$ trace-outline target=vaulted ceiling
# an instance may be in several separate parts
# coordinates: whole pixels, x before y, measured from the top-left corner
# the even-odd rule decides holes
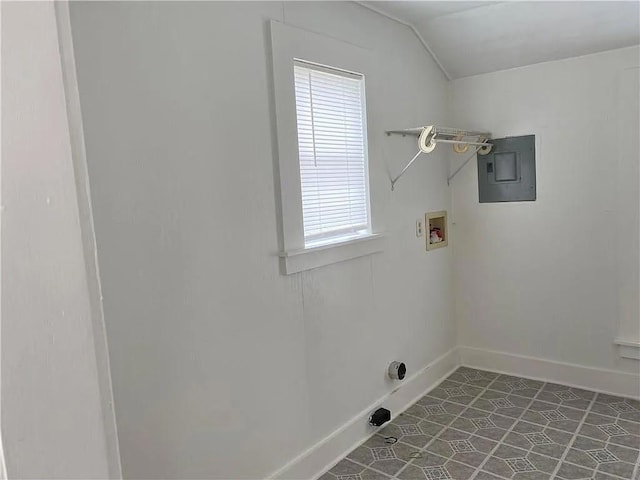
[[[449,78],[457,78],[630,46],[640,44],[640,1],[524,1],[502,2],[476,1],[367,1],[360,4],[410,25],[426,45]]]

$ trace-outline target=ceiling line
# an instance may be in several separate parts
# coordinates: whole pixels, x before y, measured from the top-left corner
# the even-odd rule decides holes
[[[354,3],[356,3],[363,7],[401,24],[411,29],[411,30],[418,39],[424,48],[429,54],[440,69],[448,81],[452,80],[452,78],[437,57],[433,51],[418,31],[412,24],[402,20],[377,8],[363,2],[355,0]]]

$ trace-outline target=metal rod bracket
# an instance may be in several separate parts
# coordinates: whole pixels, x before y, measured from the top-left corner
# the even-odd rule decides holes
[[[404,137],[408,135],[418,137],[420,150],[405,166],[397,176],[391,179],[391,188],[393,192],[395,185],[402,176],[422,153],[431,153],[438,143],[449,144],[453,144],[455,153],[463,153],[467,151],[467,148],[460,148],[460,146],[471,145],[478,147],[475,151],[447,180],[448,185],[451,180],[470,160],[473,156],[479,152],[485,154],[489,152],[492,146],[489,142],[491,138],[491,134],[487,132],[469,131],[459,129],[431,126],[426,126],[399,130],[389,130],[385,132],[387,136],[394,135],[400,135]]]

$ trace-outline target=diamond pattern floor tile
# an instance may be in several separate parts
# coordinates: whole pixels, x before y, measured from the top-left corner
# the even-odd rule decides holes
[[[563,463],[557,473],[557,477],[561,479],[568,480],[573,480],[592,479],[595,473],[593,470],[580,467],[567,463]]]
[[[539,391],[543,387],[544,383],[539,381],[504,375],[500,375],[489,388],[492,390],[504,392],[529,398],[533,398]]]
[[[461,412],[465,410],[465,406],[442,399],[427,395],[419,400],[404,412],[416,417],[428,420],[437,424],[446,425],[450,424]]]
[[[461,367],[430,392],[379,430],[370,438],[321,476],[319,480],[579,480],[640,480],[640,401],[602,394],[562,385]]]
[[[533,423],[568,432],[573,433],[578,429],[581,420],[584,416],[584,411],[566,407],[561,405],[534,400],[530,407],[524,413],[522,419],[528,422]]]
[[[592,412],[613,417],[617,417],[622,419],[636,422],[640,422],[640,401],[636,400],[622,398],[604,394],[598,394],[595,402],[591,410]]]
[[[319,480],[388,480],[392,477],[390,477],[381,473],[364,467],[347,459],[341,461],[323,475],[321,476]]]
[[[448,378],[451,380],[479,387],[486,387],[494,381],[499,375],[494,373],[474,369],[466,367],[461,367]]]
[[[583,425],[579,432],[582,435],[635,449],[640,451],[640,424],[632,421],[628,421],[620,418],[606,416],[596,413],[590,412],[586,417]]]
[[[483,462],[486,457],[497,444],[496,442],[468,433],[452,429],[447,429],[440,434],[426,449],[427,451],[455,461],[475,467],[479,467]]]
[[[479,394],[483,392],[483,388],[478,387],[471,385],[446,380],[433,390],[430,395],[434,397],[447,400],[451,402],[463,405],[469,405]]]
[[[582,409],[587,409],[596,394],[585,390],[578,389],[556,384],[546,384],[538,396],[539,400],[553,403],[557,403],[567,407]]]
[[[444,426],[406,414],[402,414],[384,426],[378,433],[385,437],[395,438],[398,441],[417,447],[422,448],[442,430]]]
[[[530,402],[529,398],[498,391],[488,390],[470,405],[477,409],[483,410],[509,417],[518,418],[524,411]]]
[[[351,460],[375,469],[390,475],[394,475],[412,459],[412,454],[418,450],[416,447],[400,442],[392,444],[387,443],[384,437],[376,435],[350,453],[346,459]]]
[[[526,422],[520,421],[515,425],[513,429],[503,440],[504,443],[513,446],[518,447],[525,450],[555,458],[560,459],[573,438],[572,434],[547,427]]]

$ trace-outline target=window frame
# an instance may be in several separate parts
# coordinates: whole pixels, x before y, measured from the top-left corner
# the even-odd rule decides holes
[[[362,124],[362,132],[364,167],[364,174],[365,192],[364,199],[365,203],[366,223],[365,228],[357,232],[338,234],[331,236],[321,236],[319,239],[310,241],[307,237],[305,231],[305,249],[323,246],[328,246],[350,240],[354,240],[371,234],[372,228],[370,197],[369,166],[368,155],[367,132],[366,87],[366,80],[363,74],[318,64],[302,59],[294,58],[294,72],[296,67],[351,79],[359,81],[361,109],[360,113]],[[304,210],[303,212],[303,231],[304,229]],[[304,200],[302,199],[303,211],[304,209]],[[300,158],[297,159],[300,167]],[[296,111],[298,106],[296,101]],[[300,176],[302,180],[302,174]]]
[[[296,61],[351,73],[357,72],[366,79],[365,88],[370,88],[375,81],[375,58],[372,51],[355,45],[289,26],[276,21],[270,21],[273,79],[277,144],[277,164],[280,195],[278,209],[281,222],[280,251],[282,273],[290,274],[383,251],[384,240],[377,217],[374,191],[371,137],[368,133],[374,131],[370,103],[365,90],[363,94],[364,136],[367,159],[368,207],[369,233],[342,241],[305,248],[303,219],[295,92],[294,67]]]

